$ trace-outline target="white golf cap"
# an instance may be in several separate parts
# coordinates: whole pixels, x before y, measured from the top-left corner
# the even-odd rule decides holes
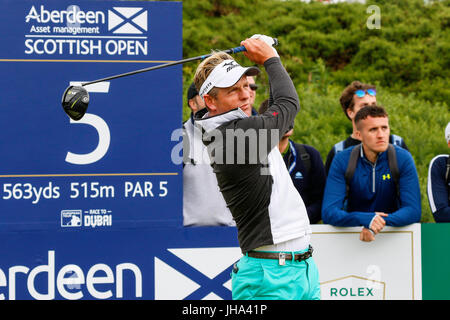
[[[234,60],[228,59],[230,60],[225,60],[214,68],[202,85],[200,89],[199,94],[202,98],[206,94],[214,87],[225,88],[230,87],[240,80],[244,74],[248,76],[253,76],[257,75],[261,71],[256,67],[243,67]]]
[[[447,143],[450,141],[450,122],[449,122],[446,127],[445,132],[445,136]]]

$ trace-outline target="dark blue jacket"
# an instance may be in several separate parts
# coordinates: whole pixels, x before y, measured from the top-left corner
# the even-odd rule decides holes
[[[429,202],[430,207],[433,215],[436,222],[450,222],[450,205],[447,182],[445,177],[448,155],[438,155],[431,160],[429,167],[427,189],[427,194]]]
[[[306,171],[305,164],[300,158],[299,144],[289,140],[289,149],[283,158],[289,171],[292,180],[295,186],[302,198],[306,207],[309,219],[312,224],[318,223],[321,219],[321,211],[324,188],[325,188],[326,178],[325,169],[319,151],[308,145],[304,145],[305,148],[310,157],[310,169],[308,173]]]
[[[395,185],[388,165],[387,152],[380,153],[374,165],[366,159],[361,148],[361,152],[353,178],[349,186],[349,194],[346,208],[344,210],[344,201],[346,193],[345,173],[353,146],[339,153],[335,156],[329,171],[325,189],[322,210],[322,217],[324,223],[336,226],[363,226],[368,228],[376,212],[388,213],[388,217],[383,217],[387,225],[397,227],[419,222],[421,215],[421,198],[417,171],[411,154],[403,148],[395,146],[400,177],[399,181],[400,199],[398,199]]]

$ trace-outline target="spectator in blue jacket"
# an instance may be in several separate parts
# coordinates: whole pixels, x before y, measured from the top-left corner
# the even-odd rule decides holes
[[[428,176],[427,193],[430,207],[433,215],[436,222],[450,222],[450,162],[449,155],[440,154],[433,158],[430,163],[429,168]],[[445,137],[449,148],[450,148],[450,121],[445,128]]]
[[[311,224],[316,224],[320,222],[321,218],[321,212],[323,196],[326,180],[325,168],[319,151],[310,145],[296,143],[290,139],[294,131],[293,127],[281,138],[278,147],[288,170],[293,183],[303,200],[306,207],[307,213]],[[259,114],[263,114],[268,108],[268,98],[262,102],[258,110]]]
[[[387,155],[390,131],[387,112],[381,106],[368,106],[361,109],[355,117],[358,138],[362,141],[361,145],[350,147],[337,154],[333,161],[327,178],[322,209],[322,217],[324,223],[336,226],[363,226],[360,236],[361,241],[374,241],[376,236],[386,225],[397,227],[408,225],[420,221],[421,213],[421,201],[418,177],[415,165],[411,154],[403,148],[394,145],[399,173],[399,191],[398,196],[395,183],[391,176]],[[345,175],[350,156],[353,148],[360,148],[359,154],[354,174],[349,184],[348,198],[346,200],[346,182]]]

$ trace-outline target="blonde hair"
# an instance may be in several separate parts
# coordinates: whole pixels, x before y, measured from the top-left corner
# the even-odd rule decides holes
[[[204,82],[215,67],[225,60],[233,59],[232,56],[222,51],[213,51],[212,55],[204,60],[199,64],[195,73],[194,80],[195,88],[199,91]],[[217,91],[214,87],[208,94],[216,98]]]

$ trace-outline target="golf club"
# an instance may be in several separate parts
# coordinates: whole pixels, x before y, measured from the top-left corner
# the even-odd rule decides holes
[[[198,60],[202,60],[212,55],[213,54],[208,54],[176,61],[133,71],[104,78],[83,83],[79,86],[69,86],[65,91],[62,97],[62,107],[66,114],[72,119],[76,121],[80,120],[83,117],[87,110],[89,102],[89,95],[87,90],[83,87],[96,83],[110,80],[145,72],[176,65]],[[245,46],[240,46],[238,47],[232,48],[225,50],[221,50],[224,52],[230,54],[246,51]],[[273,46],[278,45],[278,40],[273,37]]]

